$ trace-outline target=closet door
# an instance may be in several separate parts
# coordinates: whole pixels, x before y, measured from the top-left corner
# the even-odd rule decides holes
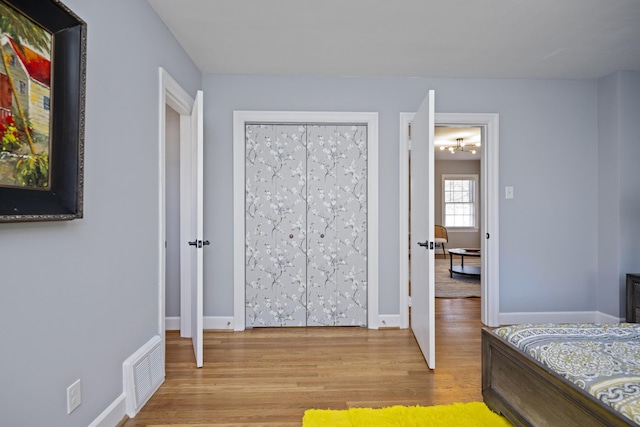
[[[298,125],[247,124],[245,128],[246,156],[245,162],[246,184],[245,214],[246,228],[245,276],[246,326],[306,326],[306,290],[306,175],[306,127]]]
[[[367,325],[367,127],[363,125],[308,125],[307,168],[308,193],[307,224],[308,243],[307,250],[307,281],[308,285],[307,326]]]

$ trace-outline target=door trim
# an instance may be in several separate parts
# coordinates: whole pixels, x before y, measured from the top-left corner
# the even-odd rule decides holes
[[[158,292],[158,332],[163,342],[162,347],[164,352],[166,308],[165,304],[166,268],[165,251],[166,231],[166,201],[165,197],[166,187],[166,172],[165,168],[166,156],[166,106],[171,106],[180,116],[180,136],[181,158],[184,144],[190,144],[190,118],[194,100],[177,82],[167,71],[159,66],[159,98],[158,151],[159,155],[158,174]],[[190,323],[184,311],[185,303],[181,302],[181,324]],[[181,301],[190,301],[190,299],[185,299],[182,293],[185,287],[181,285]]]
[[[379,329],[378,278],[378,112],[312,112],[290,111],[233,111],[233,167],[234,249],[234,330],[241,331],[245,329],[245,190],[245,123],[325,123],[366,123],[368,128],[368,180],[367,197],[368,209],[367,219],[368,223],[367,271],[368,288],[367,307],[367,321],[369,329]]]
[[[499,326],[499,163],[499,113],[435,113],[435,126],[451,125],[464,126],[479,126],[483,128],[485,143],[482,151],[481,174],[481,186],[483,205],[481,234],[490,233],[491,246],[484,237],[481,241],[482,250],[489,255],[483,258],[481,317],[482,323],[488,326]],[[408,259],[409,255],[408,240],[409,227],[408,214],[409,192],[409,151],[410,145],[408,127],[415,113],[400,113],[399,160],[399,279],[400,328],[409,328],[409,311],[408,286],[409,278]]]

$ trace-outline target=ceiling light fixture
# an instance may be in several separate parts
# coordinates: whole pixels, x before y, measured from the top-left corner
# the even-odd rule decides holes
[[[456,138],[456,145],[448,146],[444,145],[440,146],[440,151],[447,150],[454,154],[457,152],[467,152],[475,155],[477,151],[473,148],[469,149],[465,143],[463,138]],[[480,147],[482,143],[478,142],[470,147]],[[467,150],[464,148],[467,147]]]

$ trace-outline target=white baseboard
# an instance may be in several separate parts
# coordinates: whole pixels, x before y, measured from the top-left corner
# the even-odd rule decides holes
[[[234,330],[234,320],[233,316],[205,316],[203,319],[203,325],[205,330]],[[395,315],[378,315],[378,327],[383,328],[393,327],[398,329],[400,326],[400,314]],[[180,330],[180,317],[165,317],[165,330]]]
[[[605,313],[599,312],[597,312],[596,321],[598,323],[619,323],[624,322],[627,320],[624,318],[619,318]]]
[[[166,317],[165,320],[165,330],[180,330],[180,317]]]
[[[234,330],[234,320],[233,316],[205,316],[203,319],[203,327],[206,331],[208,329],[225,330]],[[180,330],[180,317],[165,317],[165,330]]]
[[[400,326],[400,316],[399,314],[395,315],[384,315],[380,314],[379,316],[378,314],[378,326],[381,328],[399,328]]]
[[[622,319],[603,313],[595,311],[583,312],[541,312],[499,313],[499,321],[500,325],[504,325],[528,323],[620,323]]]
[[[204,329],[232,330],[234,329],[234,320],[233,316],[225,317],[227,316],[207,316],[203,318]]]
[[[88,427],[113,427],[119,424],[126,416],[126,402],[125,395],[123,392],[118,398],[93,421]]]
[[[499,320],[501,325],[525,323],[616,323],[623,322],[624,318],[619,318],[601,312],[593,311],[587,312],[529,312],[499,313]],[[205,316],[203,320],[203,325],[205,330],[211,329],[218,330],[234,330],[234,320],[233,316]],[[400,328],[400,314],[391,314],[387,315],[379,314],[378,328]],[[180,330],[180,317],[166,317],[165,322],[166,330]]]

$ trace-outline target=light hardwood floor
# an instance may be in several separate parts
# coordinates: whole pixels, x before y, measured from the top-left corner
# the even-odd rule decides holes
[[[152,426],[193,427],[252,427],[259,426],[300,427],[305,409],[343,409],[349,407],[380,407],[394,405],[431,405],[458,402],[481,401],[481,346],[480,299],[436,299],[436,370],[429,370],[410,331],[397,329],[371,330],[360,328],[304,328],[256,329],[240,332],[204,331],[204,368],[195,369],[190,339],[181,339],[175,331],[167,332],[166,381],[136,417],[125,422],[124,427]]]

